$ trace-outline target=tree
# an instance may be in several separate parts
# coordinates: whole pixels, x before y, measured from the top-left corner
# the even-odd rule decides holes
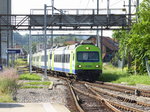
[[[145,72],[146,69],[145,64],[145,60],[146,58],[150,59],[150,0],[143,0],[143,1],[140,6],[139,8],[138,17],[139,15],[138,22],[134,24],[130,32],[130,39],[128,41],[128,45],[130,45],[131,46],[132,56],[134,56],[134,61],[133,61],[136,65],[137,72],[141,73]]]
[[[132,27],[130,32],[122,31],[114,31],[113,37],[119,41],[119,49],[120,47],[119,53],[121,57],[125,56],[127,59],[127,55],[124,54],[130,53],[130,54],[132,58],[132,71],[135,71],[135,73],[142,73],[146,72],[146,66],[145,61],[146,59],[147,63],[150,58],[150,0],[142,0],[144,1],[140,4],[139,11],[137,14],[138,18],[139,16],[137,23],[134,23]],[[127,53],[125,53],[125,51],[127,48]]]

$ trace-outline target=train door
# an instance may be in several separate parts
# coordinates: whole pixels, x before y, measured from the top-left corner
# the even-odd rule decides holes
[[[65,56],[66,53],[65,48],[62,52],[62,56],[61,54],[62,58],[61,56],[62,69],[63,72],[66,72],[65,62],[65,58],[66,54]]]
[[[73,58],[73,51],[71,51],[70,56],[70,73],[73,73],[72,70]]]

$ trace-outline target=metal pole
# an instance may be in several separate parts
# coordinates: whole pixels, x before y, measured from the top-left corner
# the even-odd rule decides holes
[[[103,41],[103,29],[102,31],[103,26],[101,26],[101,36],[100,41],[101,53],[101,58],[102,60],[103,48],[103,43],[102,45]]]
[[[51,49],[53,46],[53,27],[52,25],[51,36]],[[54,0],[52,0],[52,18],[54,14]]]
[[[97,0],[97,14],[99,14],[99,0]]]
[[[53,18],[54,10],[54,0],[52,0],[52,16]]]
[[[31,28],[30,26],[29,35],[29,69],[30,75],[32,72],[32,39],[31,32]]]
[[[128,24],[130,28],[131,25],[131,0],[129,0],[129,21]]]
[[[45,68],[44,71],[44,77],[45,75],[44,79],[47,79],[47,34],[46,36],[47,31],[46,33],[47,27],[47,6],[45,3],[44,8],[44,37],[45,41],[44,52],[44,56],[45,54],[44,58],[45,56],[44,61]]]
[[[99,31],[98,29],[97,31],[97,45],[100,49],[100,39],[99,35]],[[99,13],[99,0],[97,0],[97,16]],[[97,30],[98,28],[98,27],[97,25]]]
[[[7,32],[7,50],[9,47],[9,30],[5,31]],[[9,0],[7,0],[7,15],[9,14]],[[9,67],[9,53],[7,53],[7,67]],[[9,26],[9,17],[7,16],[7,29],[9,29],[8,24]]]
[[[139,16],[138,11],[139,13],[139,0],[137,0],[136,7],[136,15],[137,13],[136,19],[136,23],[138,20]]]
[[[1,26],[0,28],[0,65],[2,65],[2,53],[1,50],[2,52],[1,46],[2,42],[1,41]],[[1,25],[1,21],[0,23]]]
[[[107,0],[107,17],[109,17],[109,12],[110,14],[109,9],[109,0]]]

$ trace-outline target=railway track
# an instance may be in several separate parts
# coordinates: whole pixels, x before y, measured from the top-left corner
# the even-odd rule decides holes
[[[146,112],[150,111],[150,104],[143,102],[137,101],[132,99],[117,95],[110,93],[97,89],[98,88],[92,85],[96,85],[94,83],[90,84],[87,82],[77,82],[79,83],[87,87],[85,88],[91,91],[90,94],[86,89],[82,90],[82,86],[80,89],[74,86],[75,85],[70,85],[70,89],[71,87],[73,92],[74,89],[75,93],[74,94],[80,93],[81,94],[94,99],[98,101],[104,105],[105,105],[105,108],[107,108],[111,109],[106,111],[122,112],[128,112],[126,111],[133,112]],[[82,104],[80,108],[82,109],[80,112],[89,112],[86,110],[86,106],[85,108],[85,110]],[[80,100],[78,95],[77,94],[77,99],[79,100],[75,101],[77,102],[77,101],[82,102],[81,98]],[[80,104],[82,103],[78,103],[78,107]],[[89,110],[93,112],[95,111],[91,110]],[[99,112],[97,109],[96,112]],[[76,96],[75,94],[74,97]],[[83,107],[83,110],[82,108],[81,107]],[[86,111],[83,111],[84,110]]]
[[[140,101],[127,97],[131,95],[131,94],[137,97],[143,97],[143,96],[147,98],[148,95],[142,95],[145,94],[149,94],[149,90],[139,89],[137,90],[140,91],[140,95],[135,94],[135,91],[138,89],[124,86],[121,86],[113,84],[100,82],[92,83],[82,81],[68,80],[68,79],[63,77],[57,76],[57,78],[62,78],[60,79],[66,80],[71,92],[73,97],[75,101],[75,104],[78,109],[79,112],[113,112],[111,111],[118,112],[150,112],[150,104],[143,101]],[[128,95],[126,98],[124,95],[113,94],[112,90],[114,91],[118,91]],[[109,90],[110,91],[105,91],[105,90]],[[134,94],[133,92],[134,90]],[[149,101],[150,102],[150,98]]]
[[[75,82],[70,82],[72,83],[68,83],[74,97],[76,103],[77,109],[78,107],[79,112],[114,112],[109,108],[107,106],[107,104],[106,106],[104,102],[103,104],[103,99],[101,99],[97,96],[94,95],[91,90],[86,87],[85,85]]]
[[[137,88],[130,87],[119,85],[114,84],[110,83],[103,82],[97,81],[95,84],[95,86],[98,86],[102,88],[110,89],[116,91],[123,92],[128,94],[132,94],[137,96],[150,97],[150,90],[139,89]]]

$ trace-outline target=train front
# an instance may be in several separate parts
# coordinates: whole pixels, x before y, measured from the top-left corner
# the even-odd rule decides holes
[[[99,48],[93,45],[86,44],[84,45],[80,45],[76,48],[75,57],[76,59],[75,64],[75,73],[76,73],[78,78],[84,80],[90,81],[94,81],[97,80],[100,75],[101,73],[102,75],[102,60],[100,55],[100,51],[101,52]]]

